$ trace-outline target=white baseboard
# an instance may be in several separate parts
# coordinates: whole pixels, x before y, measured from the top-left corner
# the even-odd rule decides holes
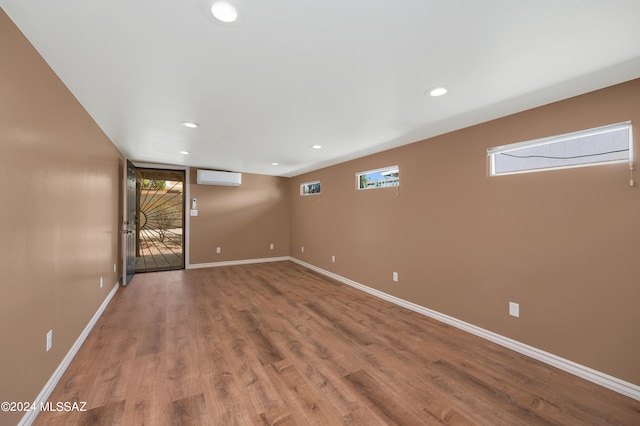
[[[40,411],[40,407],[45,404],[64,373],[100,317],[115,294],[120,286],[118,282],[112,289],[83,331],[57,368],[31,406],[36,408],[27,412],[17,426],[30,426],[35,420]]]
[[[291,261],[355,288],[382,299],[450,325],[545,363],[584,379],[636,400],[640,400],[640,386],[622,380],[585,366],[536,348],[465,322],[441,313],[407,301],[369,287],[292,257],[289,257]]]
[[[272,262],[285,261],[290,260],[290,256],[284,256],[282,257],[262,258],[227,261],[204,263],[190,264],[186,266],[186,269],[193,269],[208,268],[226,266],[244,265],[249,264],[261,263]]]

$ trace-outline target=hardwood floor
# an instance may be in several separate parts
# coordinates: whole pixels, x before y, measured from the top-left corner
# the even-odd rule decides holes
[[[417,425],[444,424],[467,425],[640,425],[640,402],[623,396],[459,330],[321,276],[291,262],[261,264],[143,274],[136,275],[129,286],[118,291],[48,400],[86,402],[87,412],[41,412],[35,425],[341,425]]]

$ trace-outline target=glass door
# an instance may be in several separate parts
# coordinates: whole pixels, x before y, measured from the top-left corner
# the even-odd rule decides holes
[[[126,192],[126,216],[123,229],[123,233],[125,240],[126,273],[125,276],[125,285],[129,283],[135,274],[136,268],[136,214],[137,210],[136,205],[136,167],[129,161],[127,161]]]
[[[149,272],[184,268],[184,190],[185,172],[178,170],[166,170],[142,168],[136,168],[136,191],[137,195],[136,204],[136,253],[135,272]]]

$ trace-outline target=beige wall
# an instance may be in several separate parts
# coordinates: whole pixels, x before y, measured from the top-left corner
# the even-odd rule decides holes
[[[640,79],[620,85],[307,174],[291,179],[291,256],[363,284],[640,385],[640,249],[640,192],[637,184],[630,189],[628,164],[622,164],[496,177],[488,177],[486,148],[630,120],[640,124]],[[401,187],[355,191],[355,172],[399,164]],[[322,183],[322,195],[299,197],[299,184],[316,180]],[[520,319],[508,316],[508,301],[520,303]],[[392,282],[392,271],[399,272],[399,283]],[[636,130],[633,149],[640,149]],[[640,172],[636,172],[635,181],[640,183]]]
[[[626,164],[500,177],[487,177],[486,148],[509,143],[640,118],[640,79],[621,85],[290,179],[243,173],[243,186],[236,188],[195,185],[195,168],[191,172],[190,196],[198,199],[199,216],[190,218],[190,263],[197,264],[290,255],[361,283],[575,361],[636,384],[640,384],[640,313],[639,256],[635,244],[640,234],[640,193],[629,185]],[[123,157],[0,9],[0,143],[4,151],[0,157],[0,235],[2,280],[0,284],[0,400],[33,401],[118,279],[121,262],[119,238]],[[355,172],[399,164],[401,187],[357,192],[355,188]],[[322,195],[299,197],[299,183],[322,180]],[[507,316],[507,301],[520,302],[521,318]],[[0,414],[0,423],[16,424],[22,413]],[[47,330],[54,329],[53,351],[44,352]],[[391,272],[399,271],[400,283],[392,283]],[[99,276],[104,277],[105,288],[99,289]],[[637,131],[633,148],[639,149]]]
[[[190,178],[190,197],[197,199],[198,217],[190,217],[190,264],[204,264],[224,261],[254,259],[285,256],[289,256],[289,202],[288,179],[279,177],[243,173],[241,187],[208,186],[196,184],[196,169],[192,167]],[[216,254],[216,247],[221,247],[221,254]],[[275,244],[273,251],[269,248],[271,243]]]
[[[119,195],[123,161],[121,155],[0,8],[0,156],[0,272],[0,401],[33,401],[118,280],[121,261],[118,241],[119,207]],[[16,424],[24,413],[0,413],[0,424]],[[53,349],[45,352],[46,332],[53,328]],[[98,288],[101,275],[104,281],[103,289]],[[118,264],[118,273],[113,272],[113,263]]]

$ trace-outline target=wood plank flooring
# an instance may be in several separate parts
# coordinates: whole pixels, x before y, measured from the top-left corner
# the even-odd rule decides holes
[[[143,274],[136,275],[129,286],[118,291],[48,400],[86,402],[87,412],[41,412],[35,425],[426,425],[640,425],[640,402],[623,396],[456,329],[321,276],[292,262],[261,264]]]

